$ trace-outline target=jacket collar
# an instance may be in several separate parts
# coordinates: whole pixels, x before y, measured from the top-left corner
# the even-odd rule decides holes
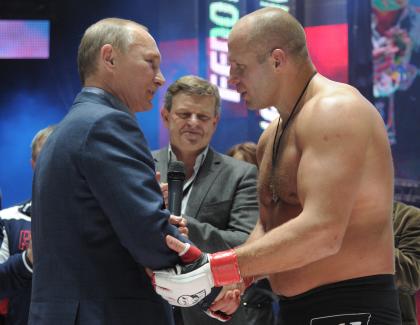
[[[220,154],[216,152],[209,146],[209,150],[194,182],[193,189],[189,198],[186,213],[187,216],[195,218],[201,207],[202,203],[219,173],[222,171],[222,158]],[[157,164],[157,168],[161,173],[161,182],[167,182],[168,152],[168,146],[156,152],[155,157],[155,163]]]
[[[134,114],[130,110],[125,104],[116,97],[110,93],[100,88],[94,87],[84,87],[81,91],[76,97],[74,104],[77,104],[83,102],[88,101],[96,103],[100,103],[109,107],[112,107],[121,111],[123,111],[129,114],[135,118]]]

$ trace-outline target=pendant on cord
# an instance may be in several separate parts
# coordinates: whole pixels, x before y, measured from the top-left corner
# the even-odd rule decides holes
[[[274,177],[272,174],[270,178],[269,186],[272,196],[272,201],[275,203],[277,203],[279,199],[279,197],[275,188],[274,181]]]

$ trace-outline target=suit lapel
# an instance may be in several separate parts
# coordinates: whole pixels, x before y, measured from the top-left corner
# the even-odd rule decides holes
[[[167,182],[167,178],[168,158],[168,147],[165,147],[157,152],[154,158],[154,159],[156,166],[156,170],[161,172],[161,180],[162,184]]]
[[[196,218],[198,212],[201,207],[203,202],[211,186],[220,172],[221,170],[221,156],[210,148],[204,162],[199,171],[198,175],[194,181],[190,196],[188,202],[186,211],[186,215],[190,217]]]

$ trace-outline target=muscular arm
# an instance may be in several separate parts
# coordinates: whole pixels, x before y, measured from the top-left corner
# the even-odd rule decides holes
[[[337,253],[340,249],[361,179],[370,133],[372,114],[367,103],[362,100],[334,99],[328,98],[314,104],[302,114],[296,127],[296,145],[301,154],[297,172],[297,193],[303,209],[297,217],[268,232],[259,240],[237,249],[238,260],[242,276],[280,272],[300,267]]]
[[[259,218],[257,222],[257,223],[246,241],[246,244],[248,244],[257,240],[264,236],[265,233],[261,223]]]

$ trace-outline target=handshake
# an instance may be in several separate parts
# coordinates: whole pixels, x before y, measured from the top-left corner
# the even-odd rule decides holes
[[[176,265],[175,267],[163,270],[153,271],[153,283],[155,287],[155,291],[172,305],[183,307],[190,307],[197,304],[210,316],[219,320],[224,321],[230,319],[229,314],[233,313],[239,305],[239,299],[240,291],[244,291],[245,285],[241,277],[236,254],[233,249],[211,254],[202,253],[197,247],[186,244],[168,235],[166,240],[169,247],[178,253],[184,265]],[[231,288],[232,284],[238,284]]]

